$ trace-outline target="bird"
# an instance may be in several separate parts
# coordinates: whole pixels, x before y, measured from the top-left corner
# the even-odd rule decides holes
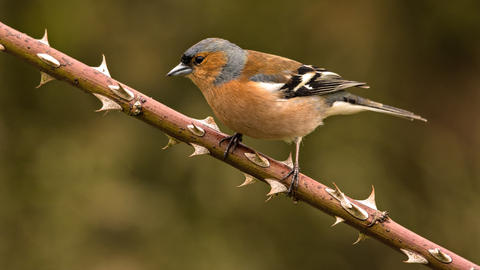
[[[229,141],[223,157],[225,161],[230,150],[234,151],[236,146],[242,141],[244,135],[259,140],[282,140],[296,143],[295,160],[292,170],[283,177],[282,181],[292,176],[286,195],[295,199],[295,193],[298,186],[300,170],[299,161],[300,144],[303,138],[322,125],[325,118],[334,115],[346,115],[366,111],[372,111],[414,120],[428,121],[420,116],[405,110],[375,102],[344,90],[351,87],[370,88],[365,82],[346,80],[336,73],[316,66],[301,63],[281,56],[244,49],[229,41],[221,38],[206,38],[195,44],[184,52],[178,65],[168,72],[167,76],[186,76],[199,88],[218,119],[236,134],[224,138],[219,142]]]

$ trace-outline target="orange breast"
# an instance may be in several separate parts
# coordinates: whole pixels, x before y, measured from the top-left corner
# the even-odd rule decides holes
[[[322,123],[323,116],[322,106],[323,98],[316,96],[285,99],[280,95],[276,95],[267,90],[261,90],[253,87],[253,82],[242,83],[237,81],[232,81],[225,87],[207,92],[203,91],[207,101],[220,121],[234,131],[256,139],[292,140],[296,137],[303,137],[311,132]]]

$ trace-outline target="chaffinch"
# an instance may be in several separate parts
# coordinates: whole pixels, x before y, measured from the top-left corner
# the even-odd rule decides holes
[[[226,40],[218,38],[207,38],[189,48],[181,57],[181,63],[171,70],[166,76],[182,75],[191,79],[202,92],[211,108],[220,121],[237,133],[222,140],[230,140],[224,156],[226,158],[230,149],[235,147],[242,139],[242,134],[257,139],[294,141],[296,145],[295,163],[292,169],[281,181],[292,175],[292,180],[288,192],[288,196],[293,196],[298,184],[299,168],[299,149],[302,138],[312,132],[327,117],[332,115],[351,114],[363,111],[373,111],[411,119],[427,120],[408,111],[381,104],[345,91],[346,88],[353,87],[370,88],[363,82],[345,80],[339,75],[326,69],[300,63],[283,57],[244,49]]]

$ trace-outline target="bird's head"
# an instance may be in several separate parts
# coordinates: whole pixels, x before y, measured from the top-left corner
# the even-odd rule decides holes
[[[180,63],[167,74],[167,76],[177,76],[181,75],[189,78],[201,89],[203,84],[210,84],[219,85],[234,79],[240,75],[245,65],[248,53],[238,46],[226,40],[218,38],[209,38],[201,41],[191,47],[182,55]]]

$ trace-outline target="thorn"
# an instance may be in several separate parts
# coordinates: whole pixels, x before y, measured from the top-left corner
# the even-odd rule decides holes
[[[289,158],[288,156],[287,160],[279,162],[286,165],[289,167],[293,168],[293,164],[292,155],[290,151]]]
[[[40,84],[35,88],[38,88],[42,86],[48,82],[53,81],[51,80],[56,80],[55,78],[42,71],[40,71],[41,73],[41,80]]]
[[[166,134],[165,134],[168,138],[169,140],[166,146],[161,149],[164,150],[168,148],[181,143],[181,141]]]
[[[273,194],[275,195],[272,195],[268,198],[267,199],[265,202],[267,202],[271,200],[273,198],[279,195],[277,194]]]
[[[271,179],[265,179],[266,182],[271,186],[271,190],[270,191],[266,196],[270,196],[277,195],[280,193],[286,193],[288,190],[288,188],[277,180]],[[267,200],[267,201],[271,199],[272,197]]]
[[[210,154],[210,151],[206,148],[197,144],[193,143],[189,143],[194,147],[195,150],[194,153],[189,156],[190,157],[198,156],[208,154]]]
[[[46,64],[52,67],[60,67],[60,62],[56,59],[50,55],[42,53],[37,54],[37,56]]]
[[[115,94],[121,98],[125,100],[130,101],[134,99],[134,94],[129,90],[125,89],[119,82],[118,85],[108,85],[108,88]]]
[[[107,67],[105,55],[102,54],[103,59],[101,65],[97,67],[91,67],[94,69],[100,72],[109,77],[111,77],[110,73],[109,72]]]
[[[244,174],[246,179],[245,180],[241,185],[240,185],[236,187],[241,187],[253,184],[259,181],[259,180],[251,175],[244,173],[242,174]]]
[[[5,51],[5,47],[1,44],[0,45],[0,51]]]
[[[205,131],[200,127],[195,126],[195,125],[193,122],[191,125],[187,125],[187,129],[195,135],[201,137],[205,135]]]
[[[356,200],[356,201],[361,203],[373,209],[378,210],[376,205],[375,198],[375,192],[373,184],[372,186],[372,191],[370,195],[367,199],[363,200]]]
[[[104,111],[108,112],[109,111],[123,111],[123,109],[119,104],[108,98],[100,94],[94,93],[93,93],[102,103],[102,108],[98,110],[95,111],[97,112]]]
[[[46,28],[45,31],[44,35],[42,39],[37,39],[38,41],[43,43],[47,45],[48,46],[50,46],[48,39],[47,30]]]
[[[333,183],[336,189],[334,190],[327,187],[325,189],[327,192],[338,200],[340,201],[341,198],[345,196],[344,195],[336,185],[337,184]]]
[[[209,116],[208,117],[202,120],[196,119],[194,119],[209,127],[219,132],[220,132],[220,130],[214,120],[213,117]]]
[[[413,263],[424,264],[428,264],[428,260],[422,256],[414,252],[404,249],[400,249],[404,254],[408,256],[408,260],[403,262],[406,263]]]
[[[287,187],[280,183],[280,181],[273,179],[265,179],[265,180],[271,187],[271,188],[270,192],[265,195],[270,197],[264,202],[267,202],[271,200],[273,198],[277,196],[281,193],[286,193],[288,192],[288,188]],[[296,204],[297,204],[296,200],[295,203]]]
[[[253,163],[261,167],[263,167],[265,168],[270,166],[268,159],[259,155],[257,151],[254,150],[254,153],[246,153],[244,154],[247,158],[249,160]]]
[[[369,217],[367,212],[356,205],[351,203],[341,191],[335,183],[332,184],[334,184],[336,189],[334,190],[327,187],[325,189],[329,194],[339,201],[342,207],[345,210],[350,214],[358,219],[362,220],[366,220]]]
[[[359,236],[357,240],[351,245],[353,245],[357,244],[369,238],[370,238],[370,237],[361,232],[359,232]]]
[[[438,248],[434,248],[436,249],[429,249],[429,253],[438,260],[444,263],[448,263],[452,262],[452,258],[447,254],[443,252]]]
[[[338,216],[335,216],[335,220],[336,218],[335,222],[330,226],[332,227],[336,225],[345,221],[344,219]]]

